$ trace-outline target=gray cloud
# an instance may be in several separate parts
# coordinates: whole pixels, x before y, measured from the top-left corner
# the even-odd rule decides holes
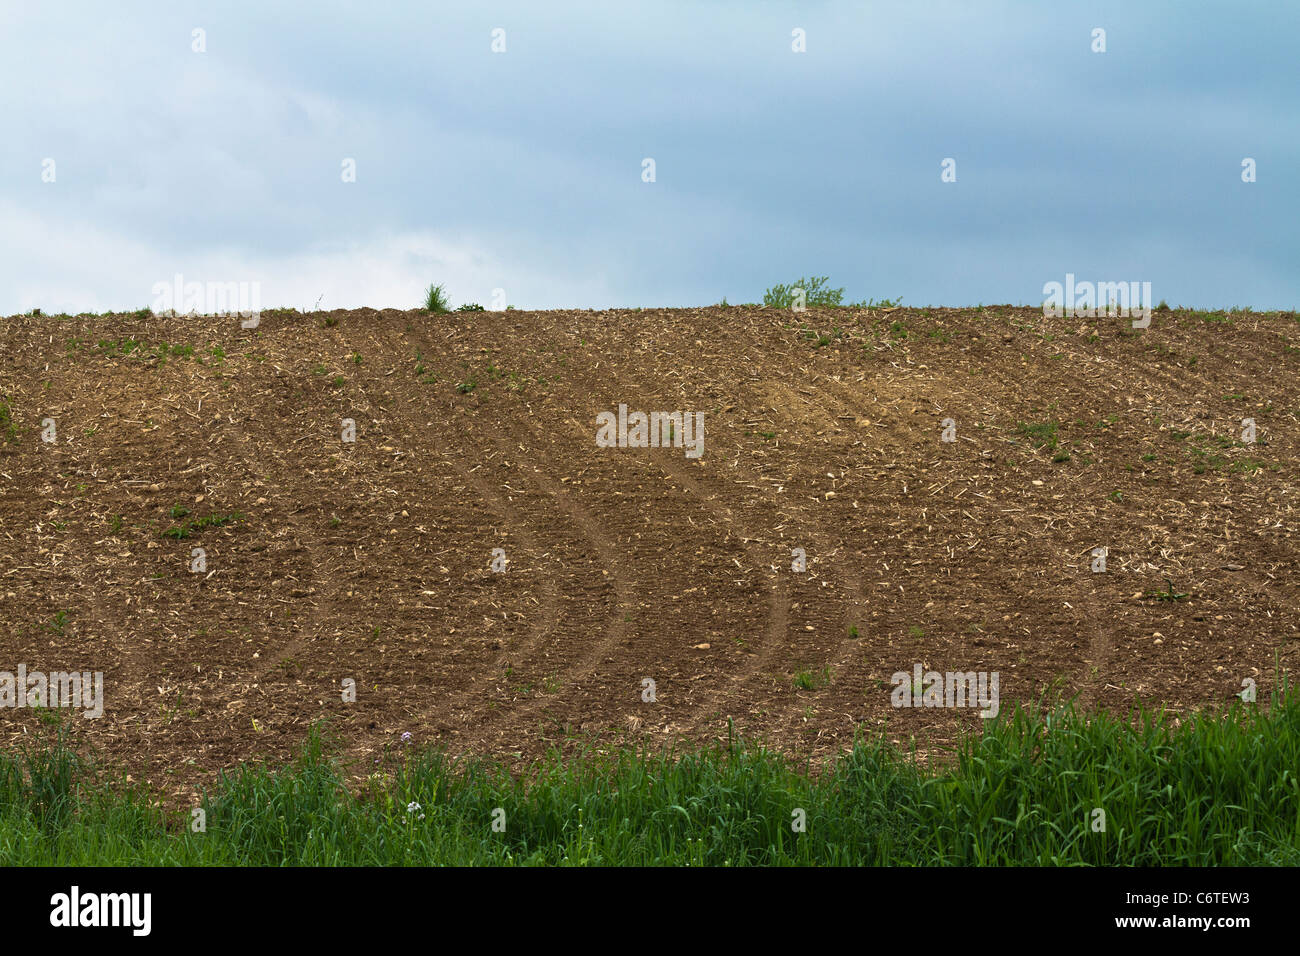
[[[1027,3],[687,3],[263,4],[238,0],[214,10],[196,2],[113,8],[90,2],[0,11],[0,105],[6,133],[0,176],[6,254],[0,260],[0,312],[147,305],[152,284],[178,273],[217,280],[261,280],[266,303],[311,304],[328,284],[327,305],[411,306],[427,281],[447,281],[454,298],[487,301],[497,286],[519,307],[596,307],[756,300],[770,283],[825,272],[855,297],[903,295],[908,303],[1039,302],[1043,283],[1065,276],[1147,281],[1172,304],[1295,308],[1300,302],[1295,228],[1300,132],[1294,52],[1300,9],[1211,3],[1093,4],[1086,9]],[[1092,27],[1106,28],[1108,53],[1089,51]],[[942,185],[939,162],[955,157],[959,181]],[[493,27],[507,30],[507,54],[489,52]],[[1257,159],[1259,182],[1241,183],[1240,161]],[[792,28],[807,30],[808,53],[790,52]],[[43,158],[57,160],[57,183],[39,181]],[[358,182],[339,181],[344,157],[357,160]],[[640,181],[641,159],[656,159],[658,182]],[[192,28],[207,30],[207,53],[190,51]]]

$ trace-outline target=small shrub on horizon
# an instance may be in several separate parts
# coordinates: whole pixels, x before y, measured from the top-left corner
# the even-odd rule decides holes
[[[827,286],[829,279],[826,275],[820,277],[804,277],[789,285],[777,284],[765,291],[763,299],[763,305],[786,309],[793,307],[795,300],[795,289],[802,289],[805,294],[805,305],[809,307],[838,307],[843,303],[844,288],[833,289]]]

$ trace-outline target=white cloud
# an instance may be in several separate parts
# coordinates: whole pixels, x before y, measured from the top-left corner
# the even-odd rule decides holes
[[[321,309],[368,307],[415,308],[422,301],[422,291],[431,281],[445,282],[453,305],[472,300],[489,306],[494,288],[504,288],[508,303],[523,308],[551,303],[604,303],[612,300],[611,290],[599,279],[574,280],[537,265],[506,264],[474,238],[440,236],[425,232],[319,244],[292,254],[260,257],[246,249],[212,248],[178,254],[159,244],[127,239],[79,221],[55,221],[0,199],[0,216],[11,235],[23,237],[9,249],[6,270],[10,277],[0,301],[0,315],[39,308],[48,313],[136,309],[153,303],[153,284],[172,281],[178,272],[189,282],[259,282],[261,306],[311,308],[320,299]]]

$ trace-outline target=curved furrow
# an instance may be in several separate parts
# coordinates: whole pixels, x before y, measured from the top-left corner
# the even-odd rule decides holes
[[[531,471],[511,465],[510,458],[543,459],[536,447],[525,452],[517,446],[520,431],[533,436],[532,428],[518,414],[484,428],[484,420],[496,407],[476,406],[471,431],[478,447],[463,446],[466,456],[497,467],[505,474],[505,486],[510,488],[512,516],[523,525],[546,530],[552,550],[565,555],[558,568],[573,611],[565,627],[557,627],[546,639],[510,649],[510,671],[492,714],[480,718],[476,729],[481,736],[500,735],[502,722],[513,722],[512,733],[531,732],[522,722],[551,701],[559,687],[575,685],[595,672],[603,655],[628,642],[627,610],[637,603],[630,582],[635,570],[595,516],[557,480],[535,467]],[[438,374],[445,389],[454,379],[454,361],[443,352],[449,345],[435,341],[428,329],[421,329],[415,337],[428,349],[421,364]],[[470,428],[451,430],[457,440],[471,434]],[[484,455],[483,440],[496,453]],[[523,704],[516,703],[519,696],[530,698]],[[565,671],[551,670],[554,661]],[[514,488],[512,482],[532,487]],[[591,641],[593,630],[602,635]],[[542,696],[533,695],[540,685]]]
[[[418,644],[434,646],[432,629],[447,632],[441,644],[452,648],[431,690],[455,719],[439,730],[477,740],[481,732],[480,713],[466,713],[471,701],[482,710],[496,706],[482,686],[498,684],[515,660],[551,639],[566,618],[582,617],[572,596],[565,598],[566,608],[561,608],[562,592],[556,581],[565,559],[539,538],[516,493],[499,489],[482,464],[465,465],[479,456],[479,450],[457,445],[458,431],[443,429],[416,412],[427,385],[415,381],[386,411],[402,425],[402,438],[410,444],[409,458],[420,464],[420,476],[433,462],[453,474],[456,482],[443,495],[423,496],[416,507],[425,514],[426,536],[449,546],[430,563],[448,576],[421,589],[421,595],[433,601],[461,598],[469,590],[480,596],[474,603],[499,603],[495,595],[511,595],[517,603],[536,593],[535,609],[502,613],[503,624],[492,627],[493,619],[459,604],[430,619]],[[384,377],[399,377],[392,387],[400,389],[408,374],[409,343],[384,322],[367,327],[375,354],[392,357],[394,369]],[[506,573],[499,574],[491,570],[495,546],[506,552]],[[456,492],[469,488],[470,498],[457,508]],[[471,516],[481,506],[491,512],[492,518],[475,519]],[[438,449],[438,454],[426,454],[425,449]],[[451,582],[459,574],[459,585]]]
[[[839,581],[839,591],[850,595],[843,617],[831,626],[844,637],[828,646],[830,650],[819,655],[837,664],[852,656],[857,638],[850,636],[850,627],[858,624],[861,608],[865,603],[861,580],[851,560],[833,561],[832,556],[849,548],[833,536],[816,529],[822,515],[813,516],[815,507],[792,498],[777,499],[775,495],[761,495],[755,504],[741,489],[755,490],[765,477],[736,461],[725,465],[742,479],[735,482],[712,474],[704,461],[694,468],[674,458],[660,456],[655,462],[714,512],[726,526],[738,527],[751,561],[760,567],[771,564],[773,554],[755,548],[751,543],[766,538],[753,531],[753,515],[756,508],[772,512],[762,523],[769,531],[787,526],[793,519],[799,523],[799,545],[813,544],[813,561],[821,561]],[[747,662],[736,680],[744,683],[771,666],[777,654],[786,648],[791,610],[791,587],[783,571],[775,574],[766,642],[752,661]],[[626,367],[610,372],[619,385],[620,396],[652,403],[657,401]],[[718,499],[728,503],[740,498],[750,518],[742,525],[729,505],[719,503]],[[789,662],[796,669],[803,666],[814,667],[819,663],[817,652]],[[796,699],[777,705],[783,716],[799,703]],[[760,710],[771,711],[770,694],[764,697]],[[587,381],[588,390],[598,394],[601,383]],[[778,559],[783,563],[791,558],[788,545]],[[822,596],[814,593],[804,601],[823,602]],[[805,624],[804,642],[814,626]],[[826,614],[810,618],[824,624]],[[795,576],[795,589],[804,583]],[[802,610],[806,620],[810,609]],[[617,350],[608,349],[606,356]]]

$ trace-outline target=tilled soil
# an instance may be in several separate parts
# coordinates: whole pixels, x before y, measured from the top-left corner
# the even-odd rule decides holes
[[[1261,703],[1300,649],[1296,466],[1300,427],[1300,327],[1295,314],[1157,312],[1145,331],[1120,318],[1045,318],[1033,309],[784,311],[743,306],[594,312],[266,312],[252,331],[233,317],[123,315],[5,318],[0,343],[0,672],[102,671],[103,718],[65,720],[79,744],[176,796],[243,760],[286,760],[322,718],[361,773],[400,736],[519,763],[558,747],[701,743],[739,733],[801,757],[826,757],[879,732],[934,754],[982,723],[975,707],[893,707],[895,672],[998,672],[1001,704],[1075,696],[1082,706],[1124,713],[1136,701],[1180,711],[1224,705],[1253,680]],[[597,446],[598,413],[704,412],[704,450]],[[11,750],[52,717],[31,708],[0,708],[0,735]],[[1255,441],[1243,440],[1243,418],[1256,421]]]

